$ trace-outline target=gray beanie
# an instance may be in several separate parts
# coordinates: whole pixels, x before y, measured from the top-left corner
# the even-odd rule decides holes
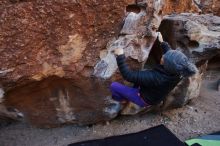
[[[177,74],[182,76],[187,77],[194,75],[198,70],[196,66],[192,63],[189,61],[188,57],[185,56],[182,52],[175,50],[169,50],[163,55],[164,65],[164,69],[170,73],[173,74]]]

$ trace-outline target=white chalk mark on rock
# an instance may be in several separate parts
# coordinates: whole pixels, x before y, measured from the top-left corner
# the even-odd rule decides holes
[[[67,90],[65,90],[65,94],[62,90],[59,90],[59,98],[58,96],[59,104],[57,109],[56,107],[57,113],[57,114],[59,121],[63,123],[70,122],[74,121],[76,118],[73,112],[73,108],[72,110],[70,103],[70,99],[69,94]]]
[[[11,69],[1,70],[0,71],[0,75],[3,74],[4,75],[10,72],[14,71],[14,68],[9,68]]]
[[[0,90],[0,103],[3,102],[4,93],[5,93],[3,89],[1,87]]]

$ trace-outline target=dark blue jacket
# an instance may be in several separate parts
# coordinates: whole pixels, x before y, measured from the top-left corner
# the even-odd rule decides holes
[[[147,103],[153,105],[160,103],[170,92],[178,83],[181,79],[179,75],[174,75],[170,74],[164,69],[162,65],[158,65],[158,66],[151,70],[139,71],[134,71],[130,70],[128,66],[125,61],[126,61],[125,54],[117,56],[117,63],[120,71],[124,79],[137,85],[140,87],[140,94]],[[169,45],[165,42],[161,44],[162,49],[165,54],[170,48]]]

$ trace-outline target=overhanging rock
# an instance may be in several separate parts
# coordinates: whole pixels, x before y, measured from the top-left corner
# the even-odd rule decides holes
[[[147,59],[156,38],[155,33],[161,22],[161,16],[175,12],[199,12],[198,8],[192,0],[186,0],[179,2],[171,0],[137,0],[139,1],[129,0],[89,1],[85,0],[75,1],[64,0],[60,1],[48,0],[29,0],[25,1],[17,0],[12,1],[6,0],[0,1],[0,53],[0,86],[1,91],[0,96],[0,111],[0,117],[11,117],[11,119],[20,119],[20,115],[24,116],[24,120],[28,121],[34,125],[42,127],[52,127],[68,123],[89,124],[112,119],[118,114],[119,104],[112,101],[109,97],[110,93],[108,87],[112,81],[121,81],[122,79],[118,73],[115,59],[111,51],[116,47],[121,45],[125,47],[125,52],[129,65],[133,68],[141,69],[144,65]]]

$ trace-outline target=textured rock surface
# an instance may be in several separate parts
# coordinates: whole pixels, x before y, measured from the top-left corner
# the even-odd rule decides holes
[[[180,1],[176,0],[164,0],[164,4],[165,2],[162,13],[165,14],[179,13],[184,12],[189,12],[193,13],[201,11],[194,1],[195,0],[184,0]]]
[[[204,13],[214,13],[212,14],[220,16],[220,8],[219,10],[220,6],[220,1],[218,0],[195,0],[195,2],[198,6],[203,12]]]
[[[176,0],[165,0],[163,1],[164,5],[162,13],[165,14],[180,13],[182,12],[199,13],[197,12],[205,14],[207,13],[211,13],[215,15],[220,16],[220,1],[218,0],[184,0],[180,1]]]
[[[114,47],[119,45],[126,46],[126,53],[127,57],[131,57],[130,64],[136,68],[141,68],[149,53],[155,39],[155,31],[159,26],[161,19],[157,15],[162,5],[161,1],[156,2],[152,1],[145,3],[140,3],[137,7],[133,1],[107,1],[79,1],[59,1],[61,2],[52,1],[12,1],[3,1],[1,7],[1,27],[2,31],[1,46],[1,51],[3,55],[0,57],[1,63],[1,83],[6,94],[4,103],[9,107],[13,107],[23,112],[26,119],[32,123],[39,126],[53,126],[65,123],[74,123],[87,124],[110,119],[116,116],[118,109],[118,103],[113,103],[110,99],[106,97],[110,94],[108,90],[109,81],[101,82],[98,78],[108,79],[110,78],[117,79],[117,75],[111,76],[117,71],[115,59],[111,52]],[[86,101],[90,101],[88,105],[82,106]],[[127,15],[125,21],[122,29],[123,19]],[[51,76],[56,76],[55,79],[50,80]],[[91,78],[94,74],[97,78]],[[47,86],[41,89],[40,86]],[[78,87],[75,91],[73,87]],[[118,33],[122,36],[117,37]],[[106,49],[107,41],[109,44]],[[66,80],[69,80],[68,84]]]
[[[209,15],[182,14],[178,15],[168,16],[164,18],[159,29],[163,33],[164,39],[170,43],[171,47],[180,50],[186,54],[194,63],[196,63],[200,70],[198,74],[191,78],[182,80],[167,99],[165,103],[165,107],[173,105],[179,107],[185,104],[191,99],[199,96],[199,94],[202,78],[206,68],[207,68],[206,61],[220,54],[220,17]]]
[[[4,0],[0,2],[0,77],[1,90],[0,99],[1,101],[5,95],[2,105],[7,113],[8,107],[14,111],[12,117],[17,117],[21,111],[24,115],[24,119],[38,126],[44,127],[55,126],[66,123],[88,124],[111,119],[116,116],[120,108],[118,103],[112,101],[109,96],[108,86],[112,80],[121,80],[117,70],[115,59],[111,51],[116,47],[123,47],[131,67],[141,69],[145,63],[155,40],[155,32],[158,28],[160,24],[162,15],[173,13],[188,12],[199,12],[198,8],[192,1],[186,0],[179,2],[168,0],[159,0],[139,1],[129,0],[105,1],[101,0],[93,1],[86,0],[76,1],[65,0],[61,1],[49,0],[45,1],[41,0]],[[205,44],[202,40],[197,40]],[[161,53],[156,53],[159,57]]]
[[[120,109],[120,104],[111,100],[112,99],[108,98],[107,85],[101,82],[81,78],[74,81],[73,80],[63,79],[56,77],[51,77],[42,81],[29,84],[12,91],[8,93],[7,98],[5,102],[8,107],[17,107],[20,111],[24,112],[25,115],[32,124],[42,127],[54,127],[58,125],[66,123],[89,124],[107,120],[114,118],[118,113]],[[14,98],[16,94],[17,98]]]
[[[161,24],[159,29],[163,35],[165,40],[169,42],[172,48],[175,48],[182,51],[187,55],[196,63],[202,62],[206,60],[208,60],[212,58],[220,53],[220,17],[216,16],[208,15],[200,15],[185,13],[186,14],[177,15],[173,15],[165,17]]]
[[[161,1],[149,1],[146,3],[139,3],[135,5],[129,5],[126,10],[126,15],[123,26],[119,34],[119,37],[115,38],[115,40],[111,40],[107,45],[107,49],[100,53],[100,60],[95,67],[94,74],[96,77],[105,78],[103,79],[109,78],[115,74],[117,70],[117,64],[114,56],[112,53],[113,50],[118,47],[124,48],[125,55],[130,61],[129,65],[133,67],[131,68],[141,69],[144,65],[147,59],[153,44],[156,38],[155,30],[158,28],[161,21],[161,17],[159,14],[159,10],[161,9],[162,5]],[[152,9],[156,7],[158,9]]]
[[[1,48],[1,76],[3,79],[2,83],[5,88],[9,88],[21,83],[26,83],[30,80],[40,80],[49,76],[54,75],[61,77],[74,77],[78,73],[83,76],[87,76],[96,62],[99,58],[99,54],[97,52],[104,48],[108,40],[114,36],[119,30],[121,23],[122,22],[117,20],[123,20],[124,16],[124,8],[130,3],[126,1],[112,2],[110,6],[108,1],[92,2],[84,0],[79,2],[75,1],[56,1],[51,0],[47,1],[42,1],[20,2],[6,5],[5,7],[1,7]]]
[[[181,107],[188,103],[191,100],[198,97],[200,93],[200,90],[203,78],[207,68],[207,63],[204,63],[204,64],[198,67],[199,71],[197,74],[192,77],[183,79],[173,90],[166,98],[163,103],[162,107],[163,109],[170,108],[176,108]]]
[[[117,110],[111,112],[111,106],[117,106],[117,103],[113,104],[110,99],[105,97],[109,94],[107,87],[109,83],[100,81],[91,77],[95,65],[99,59],[99,52],[104,49],[108,41],[115,36],[120,30],[124,16],[124,11],[127,5],[134,1],[129,0],[113,1],[67,1],[69,0],[59,1],[49,0],[45,1],[41,0],[19,1],[6,1],[1,1],[0,10],[1,21],[0,22],[0,50],[1,54],[0,59],[0,79],[5,93],[5,102],[8,107],[16,108],[24,113],[25,119],[39,126],[52,126],[67,123],[94,123],[99,121],[108,120],[117,115]],[[50,79],[51,76],[56,76],[55,79]],[[76,110],[71,107],[75,106]]]

